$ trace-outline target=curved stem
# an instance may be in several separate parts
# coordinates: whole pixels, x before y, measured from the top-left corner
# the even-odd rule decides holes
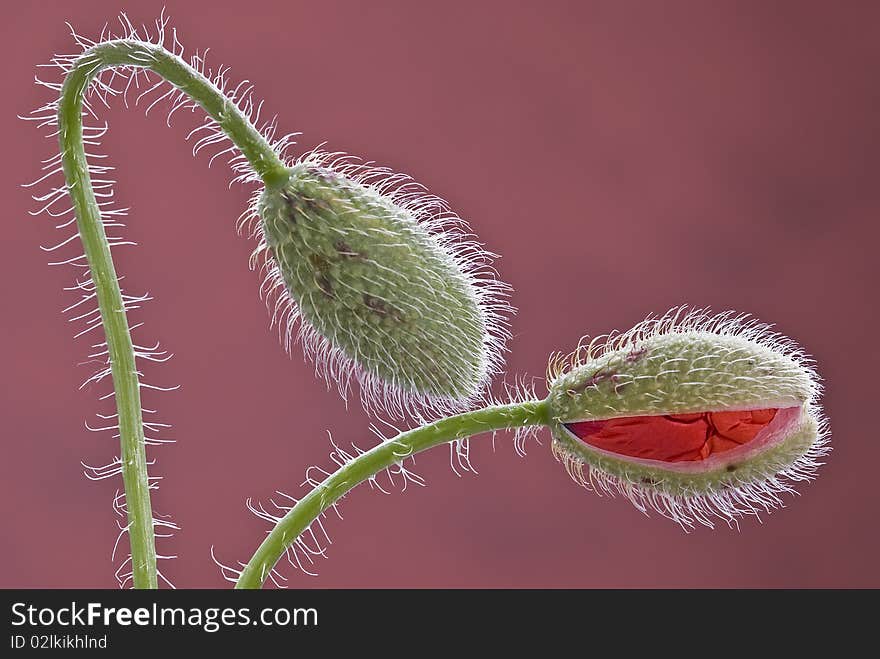
[[[64,175],[76,215],[78,228],[94,284],[107,342],[119,422],[122,470],[127,508],[134,588],[157,588],[156,555],[143,429],[140,388],[128,323],[118,281],[91,181],[83,141],[83,103],[86,89],[100,70],[116,66],[140,67],[150,69],[187,94],[207,112],[245,156],[267,186],[274,187],[286,182],[288,174],[281,160],[252,124],[216,86],[181,59],[158,45],[125,39],[100,43],[84,52],[65,78],[58,107],[59,136]]]
[[[314,520],[354,487],[410,456],[438,445],[484,432],[536,425],[547,425],[546,401],[530,401],[486,408],[446,418],[399,435],[382,443],[347,463],[307,494],[281,519],[259,547],[240,575],[234,588],[241,589],[260,588],[277,562],[288,548],[309,526]]]

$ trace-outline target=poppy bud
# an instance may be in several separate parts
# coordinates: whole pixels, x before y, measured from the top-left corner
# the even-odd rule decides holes
[[[681,307],[658,319],[650,319],[623,334],[596,341],[574,353],[566,364],[558,358],[551,366],[549,405],[554,452],[575,479],[600,491],[622,493],[644,512],[651,508],[689,528],[696,521],[712,527],[713,515],[732,522],[741,514],[753,514],[782,505],[778,493],[791,490],[790,481],[811,479],[818,464],[817,459],[827,452],[827,428],[818,406],[819,379],[801,351],[790,341],[771,331],[768,326],[728,313],[713,317],[702,311],[687,313]]]
[[[500,363],[500,353],[507,332],[497,311],[506,309],[503,287],[485,267],[490,257],[449,223],[454,219],[436,199],[418,194],[383,171],[330,162],[325,155],[312,154],[293,166],[286,186],[263,192],[257,204],[266,244],[274,262],[273,272],[289,294],[293,318],[302,322],[299,333],[307,352],[316,356],[329,378],[338,379],[343,393],[352,372],[360,382],[366,405],[399,414],[413,404],[442,409],[455,409],[477,397]]]

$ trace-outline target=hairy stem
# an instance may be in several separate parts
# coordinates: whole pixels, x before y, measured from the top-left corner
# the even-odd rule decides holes
[[[304,532],[314,520],[354,487],[414,454],[439,445],[485,432],[536,425],[547,425],[546,403],[542,401],[530,401],[485,408],[442,419],[419,428],[401,433],[348,462],[301,499],[277,524],[262,543],[241,573],[235,586],[238,590],[260,588],[279,559],[300,534]]]
[[[121,448],[122,473],[127,507],[133,583],[135,588],[157,588],[157,576],[155,543],[144,440],[140,388],[133,347],[118,280],[91,181],[83,141],[83,109],[84,95],[94,77],[103,69],[118,66],[148,68],[184,92],[202,107],[241,151],[268,187],[282,186],[288,178],[287,170],[271,147],[250,122],[214,84],[178,57],[159,46],[134,40],[124,39],[100,43],[85,51],[65,78],[58,110],[59,139],[65,178],[76,215],[78,228],[94,284],[106,338],[118,413]]]

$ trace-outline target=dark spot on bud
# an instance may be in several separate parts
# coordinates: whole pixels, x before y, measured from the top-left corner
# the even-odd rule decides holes
[[[315,270],[322,271],[326,271],[330,265],[328,259],[322,255],[317,253],[311,253],[308,258],[310,263]]]
[[[567,395],[574,396],[583,393],[585,389],[595,386],[608,379],[617,376],[614,372],[601,369],[581,383],[567,390]]]
[[[363,258],[363,255],[355,250],[343,240],[337,240],[334,244],[334,248],[338,253],[341,256],[345,258],[352,258],[359,259]]]
[[[363,298],[364,304],[372,311],[377,314],[384,316],[389,315],[389,309],[387,304],[382,299],[364,293]]]
[[[640,478],[640,482],[645,485],[652,486],[653,486],[657,485],[659,481],[651,477],[650,477],[645,476]]]
[[[612,377],[616,374],[612,372],[601,369],[598,371],[586,381],[585,386],[592,386]]]
[[[372,312],[384,318],[391,317],[398,321],[402,321],[403,319],[402,314],[396,309],[380,298],[364,293],[363,300],[366,307]]]
[[[635,362],[639,360],[645,356],[648,352],[648,347],[644,347],[637,350],[635,349],[631,350],[625,357],[626,362]]]
[[[331,209],[329,202],[323,199],[319,198],[302,197],[301,200],[304,207],[309,211],[318,215],[319,215],[329,212]],[[300,208],[300,213],[305,214],[303,210]]]
[[[734,464],[731,464],[727,465],[726,470],[728,472],[735,472],[738,467],[738,466]]]
[[[340,182],[340,179],[333,170],[326,168],[309,168],[309,172],[317,179],[324,183],[332,184]]]
[[[314,280],[316,285],[325,296],[330,297],[334,297],[334,293],[332,281],[328,274],[328,270],[331,264],[327,258],[320,254],[314,253],[309,255],[308,259],[314,270],[315,274]]]
[[[315,279],[316,284],[321,291],[324,295],[330,298],[334,297],[333,292],[333,288],[332,283],[328,277],[324,273],[320,273]]]
[[[287,210],[284,216],[291,224],[295,225],[297,221],[296,217],[297,213],[297,205],[294,199],[285,191],[280,194],[284,201]]]

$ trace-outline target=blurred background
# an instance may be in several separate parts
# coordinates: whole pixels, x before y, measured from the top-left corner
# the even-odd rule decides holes
[[[449,202],[500,259],[497,270],[516,290],[508,377],[532,377],[540,394],[548,354],[573,348],[580,336],[625,328],[679,303],[749,312],[801,343],[818,360],[835,448],[817,479],[764,521],[686,533],[660,516],[645,517],[623,500],[602,498],[578,488],[551,456],[546,432],[519,458],[507,437],[474,439],[470,458],[480,475],[455,475],[445,448],[419,455],[415,469],[428,483],[386,496],[365,486],[350,495],[326,526],[333,541],[313,578],[286,568],[291,587],[880,587],[877,477],[880,447],[869,421],[878,397],[877,301],[880,138],[878,4],[865,2],[260,2],[145,0],[128,9],[134,22],[151,22],[164,6],[188,51],[210,49],[208,63],[229,65],[233,80],[249,79],[284,132],[301,131],[300,152],[322,143],[410,174]],[[112,125],[102,150],[118,168],[117,197],[132,210],[125,235],[141,245],[114,251],[128,290],[156,296],[133,320],[147,323],[136,335],[143,344],[158,341],[176,357],[148,371],[148,382],[181,389],[147,397],[178,443],[149,451],[162,487],[153,495],[156,512],[171,514],[182,530],[159,545],[160,553],[180,555],[161,569],[177,587],[226,587],[209,553],[227,563],[247,560],[268,527],[244,509],[247,497],[264,502],[277,490],[298,495],[306,466],[330,466],[328,431],[339,444],[372,445],[371,417],[326,389],[297,349],[289,359],[278,343],[247,262],[253,244],[233,228],[251,190],[227,186],[230,176],[220,160],[193,159],[184,137],[202,118],[180,113],[169,130],[158,107],[148,117],[119,103],[102,113]],[[108,386],[78,388],[96,369],[87,362],[96,333],[76,340],[60,310],[72,303],[72,267],[46,267],[52,256],[39,250],[65,237],[46,216],[31,218],[27,183],[56,147],[40,130],[15,118],[50,99],[32,83],[37,64],[74,49],[64,21],[92,38],[124,7],[118,1],[24,2],[4,11],[3,38],[7,54],[0,118],[5,155],[0,164],[6,230],[2,242],[2,351],[0,587],[116,587],[111,551],[118,531],[110,503],[120,481],[87,482],[79,465],[108,463],[119,451],[109,433],[90,433]]]

